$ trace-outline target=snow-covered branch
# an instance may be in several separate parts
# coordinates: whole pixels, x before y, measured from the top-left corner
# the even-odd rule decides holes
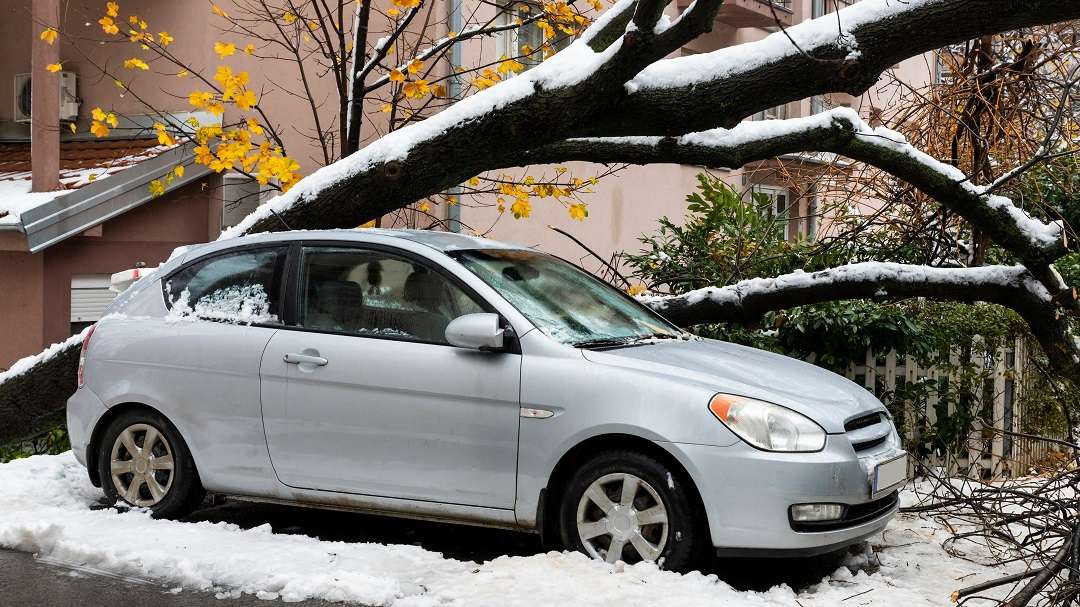
[[[817,21],[802,24],[787,30],[807,53],[799,53],[783,34],[707,54],[669,59],[662,59],[711,27],[720,0],[697,0],[669,26],[641,32],[630,21],[638,5],[632,0],[620,0],[594,23],[574,44],[531,70],[467,98],[432,117],[388,134],[360,151],[301,180],[289,192],[264,204],[227,235],[284,229],[286,225],[312,227],[352,227],[453,186],[477,174],[503,165],[506,158],[574,137],[632,135],[676,135],[734,125],[751,113],[783,103],[835,91],[862,93],[891,65],[922,52],[990,33],[1080,17],[1080,4],[1045,0],[1005,3],[995,0],[865,0],[841,12],[843,35],[837,36],[835,15],[829,28]]]
[[[643,298],[644,303],[680,326],[725,322],[756,323],[766,313],[808,304],[851,299],[869,299],[886,300],[918,297],[952,301],[993,303],[1012,309],[1026,320],[1056,369],[1075,380],[1080,378],[1080,367],[1077,363],[1077,343],[1070,330],[1069,322],[1045,286],[1023,266],[991,266],[968,268],[944,268],[892,263],[868,262],[841,266],[812,273],[798,272],[777,277],[748,279],[729,286],[705,288],[674,296],[652,296]]]
[[[647,136],[573,139],[524,152],[521,156],[507,159],[508,165],[574,160],[647,164],[670,162],[736,169],[748,163],[797,152],[832,152],[875,166],[917,187],[988,234],[993,240],[1033,266],[1049,264],[1065,253],[1061,222],[1043,223],[1017,207],[1007,198],[989,193],[987,187],[977,186],[959,169],[935,159],[908,143],[902,135],[888,129],[870,127],[850,108],[839,108],[808,117],[782,120],[744,122],[731,129],[716,129],[674,137]]]

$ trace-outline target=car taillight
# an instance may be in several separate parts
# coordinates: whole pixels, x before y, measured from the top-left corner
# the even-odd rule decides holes
[[[83,337],[78,365],[77,380],[78,389],[85,385],[85,376],[84,371],[86,358],[91,339],[97,326],[96,323],[90,326]]]

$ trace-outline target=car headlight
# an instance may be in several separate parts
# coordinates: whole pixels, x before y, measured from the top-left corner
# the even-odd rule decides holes
[[[825,431],[808,417],[781,406],[747,397],[717,393],[710,401],[709,408],[714,415],[740,438],[758,448],[769,451],[794,452],[814,452],[824,448],[826,437]]]

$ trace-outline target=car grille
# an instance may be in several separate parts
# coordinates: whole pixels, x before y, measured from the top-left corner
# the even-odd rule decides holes
[[[844,427],[853,448],[857,452],[873,449],[885,443],[891,431],[891,426],[887,417],[881,411],[856,417],[847,421]]]
[[[844,516],[839,520],[816,522],[796,522],[788,519],[793,530],[799,532],[818,532],[838,530],[856,526],[873,520],[887,513],[898,503],[900,492],[896,491],[886,496],[869,502],[845,506]]]

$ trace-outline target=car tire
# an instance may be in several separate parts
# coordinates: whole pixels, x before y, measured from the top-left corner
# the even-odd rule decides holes
[[[688,571],[704,553],[710,543],[707,527],[691,487],[680,472],[657,459],[638,451],[620,450],[605,453],[588,461],[572,474],[562,494],[559,513],[560,535],[565,549],[580,551],[593,558],[613,562],[622,561],[631,563],[643,560],[654,561],[664,568],[677,571]],[[612,549],[616,544],[618,552],[613,554]]]
[[[111,421],[104,431],[98,449],[98,470],[105,496],[110,503],[149,508],[155,518],[179,518],[188,515],[199,506],[205,496],[194,462],[186,443],[173,425],[159,412],[143,409],[135,409],[123,413]]]

